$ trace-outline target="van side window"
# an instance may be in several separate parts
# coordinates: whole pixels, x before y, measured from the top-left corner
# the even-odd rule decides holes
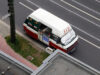
[[[39,30],[40,24],[40,23],[36,21],[29,17],[29,18],[25,20],[25,22],[28,26],[37,31]]]
[[[39,28],[40,32],[42,32],[42,34],[44,34],[49,37],[50,37],[52,31],[53,30],[43,24],[41,22],[40,26],[40,30]]]
[[[60,43],[60,37],[57,36],[53,34],[51,35],[51,39],[52,39],[58,43]]]

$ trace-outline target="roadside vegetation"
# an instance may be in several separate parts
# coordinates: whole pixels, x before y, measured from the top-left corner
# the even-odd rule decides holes
[[[49,54],[42,50],[43,51],[37,50],[31,45],[29,41],[25,40],[25,39],[18,35],[16,35],[16,43],[14,44],[12,44],[10,40],[10,36],[5,37],[5,38],[7,42],[15,52],[16,52],[31,62],[37,66],[40,66],[41,65],[43,60],[49,56]]]

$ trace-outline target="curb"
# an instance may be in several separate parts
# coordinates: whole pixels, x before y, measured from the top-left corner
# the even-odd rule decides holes
[[[16,29],[16,33],[22,37],[27,40],[33,44],[37,45],[37,43],[33,42],[35,43],[31,42],[34,41],[30,39],[24,35]],[[10,25],[1,20],[0,21],[3,25],[9,29],[10,29]],[[46,48],[40,47],[39,48],[39,49],[44,50]]]

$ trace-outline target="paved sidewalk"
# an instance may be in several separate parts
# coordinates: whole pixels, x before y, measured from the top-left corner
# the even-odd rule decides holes
[[[0,35],[4,37],[10,34],[10,30],[9,26],[2,21],[0,19]]]
[[[8,25],[2,21],[0,19],[0,50],[1,50],[7,54],[11,56],[25,65],[29,67],[34,70],[38,69],[37,68],[37,67],[22,57],[18,54],[13,51],[15,50],[11,50],[13,49],[9,47],[6,42],[4,38],[6,36],[10,34],[10,29]]]

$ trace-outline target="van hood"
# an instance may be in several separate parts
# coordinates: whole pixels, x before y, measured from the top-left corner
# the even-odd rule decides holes
[[[65,45],[69,44],[73,39],[76,35],[75,34],[74,30],[72,28],[66,35],[61,38],[61,43]]]

